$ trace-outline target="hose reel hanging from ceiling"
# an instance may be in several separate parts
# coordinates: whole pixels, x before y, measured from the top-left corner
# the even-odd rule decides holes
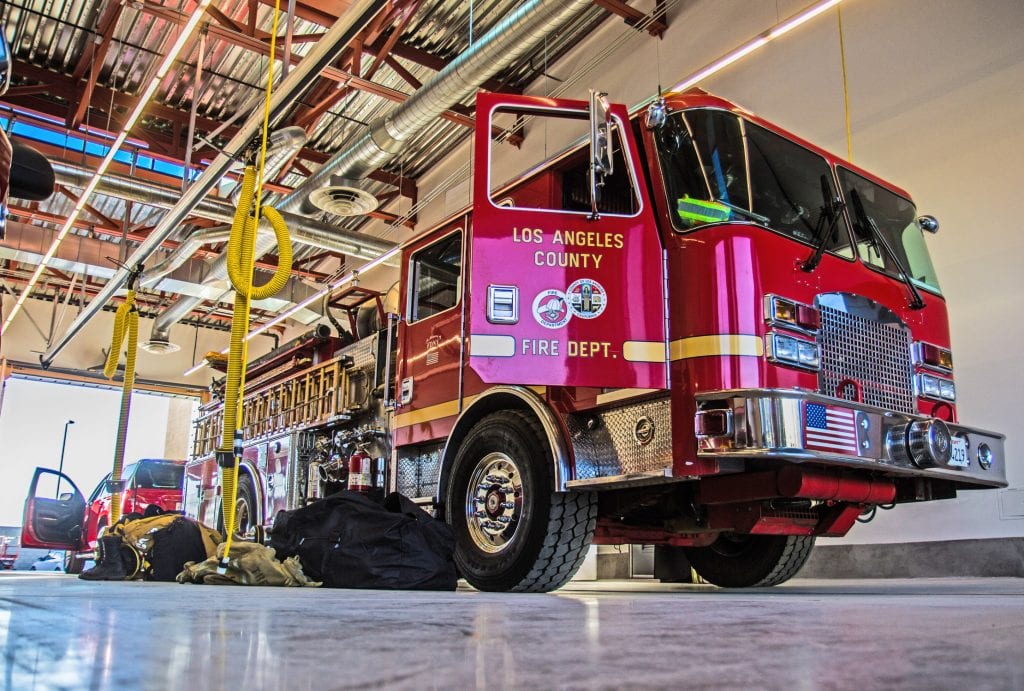
[[[242,408],[244,390],[251,301],[269,298],[284,288],[290,275],[292,264],[292,249],[285,222],[278,211],[270,207],[260,208],[266,163],[274,60],[269,63],[261,142],[257,167],[250,164],[245,167],[241,190],[226,251],[228,275],[235,292],[225,393],[221,441],[216,454],[221,471],[222,512],[226,541],[220,571],[226,570],[235,531],[239,463],[243,451]],[[261,214],[267,218],[275,234],[279,250],[278,266],[268,283],[254,286],[255,243]],[[274,55],[280,9],[279,0],[275,5],[269,55]]]
[[[125,299],[116,311],[111,344],[104,367],[104,375],[111,380],[117,372],[122,346],[126,346],[126,362],[122,385],[122,396],[118,423],[115,439],[115,451],[110,479],[106,481],[106,489],[112,495],[109,513],[109,525],[115,524],[121,518],[121,500],[124,484],[122,477],[124,453],[135,375],[138,335],[138,310],[135,304],[136,293],[135,285],[143,270],[143,265],[139,264],[129,275],[127,286],[128,291]]]

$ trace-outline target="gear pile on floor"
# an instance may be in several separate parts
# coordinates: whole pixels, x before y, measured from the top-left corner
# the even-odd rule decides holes
[[[378,503],[358,493],[345,490],[296,510],[278,513],[270,534],[271,548],[257,543],[236,541],[225,564],[224,558],[226,544],[220,533],[192,519],[174,513],[143,517],[133,513],[122,518],[98,541],[96,565],[78,576],[86,580],[145,580],[222,585],[317,586],[352,588],[455,590],[458,581],[453,559],[454,537],[449,527],[397,492]]]

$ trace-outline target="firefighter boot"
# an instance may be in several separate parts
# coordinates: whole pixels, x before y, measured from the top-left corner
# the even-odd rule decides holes
[[[119,536],[105,536],[98,539],[96,565],[80,574],[79,578],[86,580],[124,580],[132,578],[138,572],[137,553],[129,546],[125,545]]]

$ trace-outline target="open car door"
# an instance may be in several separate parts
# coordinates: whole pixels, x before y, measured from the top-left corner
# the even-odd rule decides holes
[[[25,504],[21,540],[22,547],[76,550],[80,548],[82,525],[86,503],[84,497],[77,487],[67,476],[52,469],[36,468]]]

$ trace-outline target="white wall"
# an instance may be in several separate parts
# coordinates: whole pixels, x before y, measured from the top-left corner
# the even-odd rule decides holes
[[[1009,477],[1014,488],[1024,485],[1018,425],[1023,413],[1024,367],[1017,362],[1024,333],[1022,302],[1024,237],[1015,222],[1024,216],[1024,195],[1017,189],[1024,178],[1024,136],[1017,120],[1024,111],[1024,4],[1018,0],[848,0],[842,3],[855,162],[912,192],[922,212],[935,214],[943,224],[940,234],[928,238],[949,304],[961,419],[967,423],[1008,433]],[[578,82],[561,95],[583,99],[591,86],[610,92],[612,100],[632,105],[655,93],[659,79],[666,88],[808,4],[810,0],[694,0],[675,4],[663,42],[613,21],[548,72]],[[701,85],[834,152],[846,152],[837,12],[833,9]],[[1021,502],[1019,492],[964,492],[955,500],[900,507],[853,531],[847,542],[892,542],[1024,535],[1024,518],[1001,518],[1000,499]],[[421,229],[469,202],[469,186],[462,183],[443,193],[420,215]],[[451,172],[470,160],[468,143],[420,183],[421,198],[431,195]],[[547,95],[556,83],[541,79],[530,92]],[[597,60],[604,47],[628,37],[609,58]],[[525,146],[542,147],[542,137],[534,133]]]

